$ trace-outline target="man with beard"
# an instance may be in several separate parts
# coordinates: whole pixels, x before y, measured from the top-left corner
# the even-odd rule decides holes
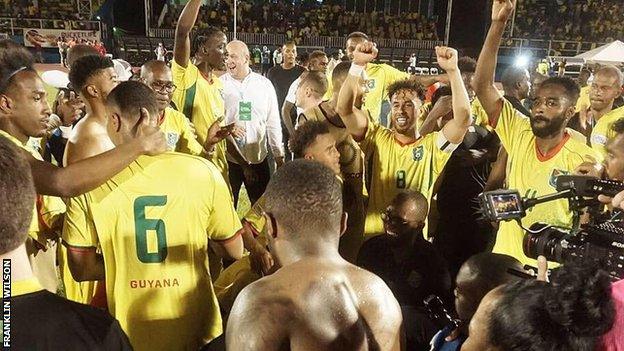
[[[499,47],[506,23],[515,8],[515,0],[494,0],[492,12],[492,24],[479,59],[476,73],[473,82],[477,95],[489,117],[490,124],[496,132],[509,155],[507,178],[509,188],[517,189],[523,197],[537,197],[555,192],[555,182],[558,175],[570,173],[589,155],[599,158],[598,154],[582,142],[571,138],[565,127],[567,122],[575,114],[575,105],[579,95],[579,87],[572,79],[557,77],[550,78],[543,82],[535,93],[535,99],[532,108],[532,116],[528,119],[519,113],[508,100],[504,99],[494,85],[494,75]],[[511,255],[524,264],[536,265],[535,261],[526,257],[522,249],[524,230],[515,222],[502,222],[499,228],[493,252]],[[572,214],[565,199],[534,206],[522,220],[523,227],[528,227],[537,221],[566,227],[571,226]]]
[[[267,77],[271,82],[275,88],[278,101],[278,106],[283,106],[286,96],[291,85],[305,70],[304,68],[296,64],[297,52],[296,44],[292,41],[288,41],[282,47],[283,64],[275,66],[268,71]],[[290,118],[291,123],[292,125],[292,117],[289,112],[289,116],[282,116],[282,131],[285,151],[287,160],[291,160],[292,156],[287,147],[290,134],[284,122],[285,118]]]
[[[336,109],[350,134],[360,145],[369,165],[367,184],[369,192],[369,200],[365,224],[365,239],[383,233],[382,213],[389,202],[399,193],[407,189],[420,191],[430,202],[433,194],[433,185],[458,144],[462,142],[463,138],[471,123],[469,101],[457,63],[458,56],[456,50],[445,47],[436,47],[437,62],[447,73],[454,93],[452,98],[453,118],[439,132],[431,133],[421,138],[417,137],[416,124],[421,103],[422,87],[411,80],[398,81],[389,87],[388,94],[392,105],[391,116],[393,129],[389,129],[369,121],[365,113],[353,113],[361,108],[357,107],[358,96],[361,92],[360,83],[365,66],[377,57],[377,49],[373,43],[367,42],[359,45],[353,53],[352,66],[340,92]]]
[[[582,107],[574,117],[569,121],[568,126],[581,133],[586,137],[587,141],[592,147],[598,151],[604,151],[604,146],[606,142],[606,133],[608,129],[605,123],[599,124],[605,116],[607,120],[615,108],[615,99],[620,96],[623,79],[622,74],[617,67],[610,65],[600,67],[596,72],[593,81],[590,86],[581,89],[581,95],[579,101],[583,98],[584,90],[587,95],[587,101],[582,103]],[[599,130],[594,131],[595,126]]]
[[[214,27],[202,28],[195,33],[191,42],[190,34],[198,15],[202,0],[191,0],[185,6],[180,16],[176,29],[173,59],[171,63],[174,84],[176,88],[173,94],[173,99],[178,111],[182,112],[195,125],[198,142],[203,145],[206,141],[209,127],[220,118],[225,116],[224,103],[222,96],[223,86],[220,80],[212,71],[219,70],[224,70],[226,36],[221,30]],[[234,140],[230,136],[216,145],[212,160],[226,181],[229,180],[226,153],[230,155],[243,165],[247,164],[236,147]]]

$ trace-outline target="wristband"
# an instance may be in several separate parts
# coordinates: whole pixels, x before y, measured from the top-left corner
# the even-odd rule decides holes
[[[349,75],[355,76],[358,77],[363,77],[363,74],[365,66],[361,66],[354,63],[352,63],[350,68],[349,71]]]
[[[72,129],[72,127],[70,126],[59,126],[59,131],[60,129],[62,138],[67,139],[69,139],[71,135]]]

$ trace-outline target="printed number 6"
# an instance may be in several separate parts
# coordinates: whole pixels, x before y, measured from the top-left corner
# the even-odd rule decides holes
[[[136,247],[138,259],[144,263],[156,263],[163,262],[167,256],[166,233],[165,223],[160,219],[149,219],[145,218],[145,207],[150,206],[164,206],[167,202],[167,196],[140,196],[134,202],[134,215],[135,225]],[[147,241],[147,231],[152,230],[156,231],[158,252],[148,252]]]

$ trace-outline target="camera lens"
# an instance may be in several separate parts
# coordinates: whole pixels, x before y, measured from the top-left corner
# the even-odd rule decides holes
[[[550,228],[538,233],[528,233],[524,236],[523,245],[523,250],[527,257],[535,259],[540,255],[544,255],[548,261],[562,262],[562,251],[561,240],[565,237],[566,233],[560,231],[552,228]],[[533,231],[534,226],[530,227]]]

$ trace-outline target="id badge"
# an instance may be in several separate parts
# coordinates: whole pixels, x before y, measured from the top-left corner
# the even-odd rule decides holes
[[[251,102],[247,101],[240,101],[239,104],[239,121],[251,121],[251,117],[252,107]]]

